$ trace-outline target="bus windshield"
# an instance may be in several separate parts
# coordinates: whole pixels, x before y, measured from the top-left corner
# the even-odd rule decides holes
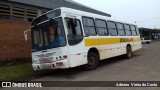
[[[48,21],[44,23],[37,25],[36,26],[32,28],[32,47],[33,51],[39,51],[53,48],[65,46],[66,44],[66,42],[64,30],[62,20],[61,18],[57,18],[55,19],[51,19]]]

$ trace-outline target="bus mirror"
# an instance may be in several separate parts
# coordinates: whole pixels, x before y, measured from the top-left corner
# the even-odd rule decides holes
[[[28,29],[24,31],[24,37],[27,42],[27,39],[29,38],[27,38],[29,30],[30,32],[31,30],[32,29]]]

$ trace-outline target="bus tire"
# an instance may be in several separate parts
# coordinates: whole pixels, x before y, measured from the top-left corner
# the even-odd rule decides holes
[[[84,66],[85,70],[93,70],[97,68],[99,64],[99,58],[98,54],[97,54],[93,52],[89,52],[88,57],[87,56],[88,63],[85,65]]]
[[[131,46],[127,46],[126,49],[126,55],[125,55],[127,59],[130,59],[132,56],[132,51]]]

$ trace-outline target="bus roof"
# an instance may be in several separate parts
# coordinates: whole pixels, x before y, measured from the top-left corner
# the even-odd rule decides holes
[[[74,15],[78,15],[83,16],[95,18],[107,20],[118,22],[129,24],[135,25],[135,23],[131,23],[120,20],[114,19],[110,17],[105,16],[93,13],[83,11],[70,8],[65,7],[62,7],[55,9],[47,12],[39,16],[34,19],[33,20],[33,21],[36,20],[36,19],[41,17],[52,12],[57,11],[55,10],[60,10],[61,13],[65,13]]]
[[[95,18],[108,20],[118,22],[130,24],[136,25],[134,24],[136,23],[126,22],[122,20],[113,19],[113,18],[101,15],[93,13],[83,11],[70,8],[62,7],[60,8],[62,13],[64,12],[65,13],[70,13],[71,14],[83,16]]]

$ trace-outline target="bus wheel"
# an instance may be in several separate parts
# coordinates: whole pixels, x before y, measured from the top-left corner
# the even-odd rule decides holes
[[[88,54],[88,64],[84,65],[84,68],[87,70],[93,70],[97,68],[99,64],[99,58],[98,54],[91,52]]]
[[[132,50],[130,46],[127,46],[126,49],[126,58],[129,59],[132,57]]]

